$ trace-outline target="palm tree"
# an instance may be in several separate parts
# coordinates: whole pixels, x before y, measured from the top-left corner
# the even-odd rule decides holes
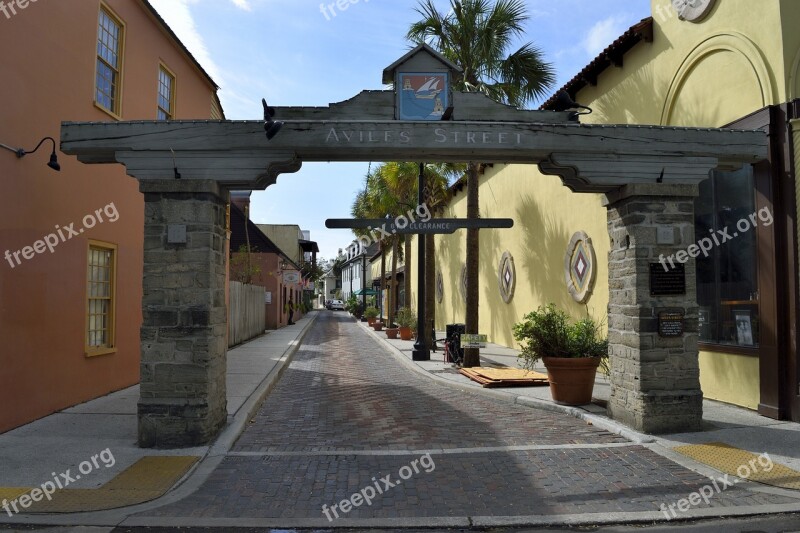
[[[397,201],[388,188],[382,165],[368,172],[364,179],[364,190],[357,194],[350,211],[354,218],[383,218],[387,215],[391,215],[397,211]],[[394,251],[393,258],[392,277],[388,289],[389,297],[387,301],[388,317],[389,325],[392,320],[394,302],[392,296],[394,284],[394,278],[397,265],[396,241],[399,236],[395,235],[389,244]],[[381,253],[381,294],[386,288],[386,244],[383,238],[379,241]],[[353,229],[357,237],[363,237],[370,241],[375,234],[366,229]]]
[[[454,85],[455,90],[484,93],[493,100],[522,108],[533,99],[545,96],[555,83],[555,75],[551,64],[545,62],[541,50],[528,43],[511,53],[507,53],[513,40],[524,35],[523,25],[529,19],[523,0],[449,0],[450,10],[447,14],[439,11],[432,0],[421,0],[416,9],[422,19],[411,25],[406,38],[417,44],[427,42],[464,71]],[[468,229],[466,246],[467,254],[467,285],[466,333],[478,333],[479,234],[477,229]],[[479,219],[479,163],[470,162],[467,169],[467,219]],[[464,366],[480,366],[478,349],[467,349],[465,353]]]
[[[417,163],[403,162],[390,162],[382,165],[380,173],[384,181],[384,186],[395,204],[392,209],[394,216],[406,215],[410,210],[416,218],[421,215],[415,212],[418,206],[418,181],[419,167]],[[464,164],[428,164],[424,166],[425,202],[430,210],[435,200],[444,197],[451,178],[463,176]],[[411,235],[404,235],[404,290],[406,297],[405,306],[412,307],[411,297],[412,246]],[[428,273],[428,264],[433,272],[435,256],[426,253],[426,270],[424,274],[426,282],[430,281],[430,288],[426,287],[426,294],[433,295],[433,274]],[[433,319],[434,307],[429,298],[425,306],[427,313],[425,320],[426,326]]]

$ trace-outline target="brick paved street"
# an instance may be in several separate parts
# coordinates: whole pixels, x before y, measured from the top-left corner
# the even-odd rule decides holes
[[[340,515],[352,519],[368,518],[543,515],[627,511],[658,511],[660,503],[673,503],[708,483],[707,479],[672,462],[647,449],[567,415],[541,411],[459,391],[408,370],[348,316],[342,313],[322,312],[282,378],[224,461],[194,495],[141,516],[233,518],[323,518],[322,505],[331,506],[367,487],[382,487],[370,506],[362,505]],[[733,487],[713,497],[711,507],[723,507],[797,501],[786,497],[753,492]],[[392,487],[377,482],[386,477]],[[430,451],[429,463],[421,456]]]

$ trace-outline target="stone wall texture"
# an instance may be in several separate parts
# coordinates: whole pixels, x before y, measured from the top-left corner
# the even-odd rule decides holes
[[[678,296],[650,296],[650,265],[680,252],[686,252],[696,241],[694,226],[694,199],[697,187],[686,185],[642,185],[625,187],[620,193],[608,196],[608,230],[612,241],[609,263],[610,298],[608,311],[609,349],[611,360],[611,393],[608,410],[611,417],[645,433],[665,433],[700,430],[702,425],[702,393],[699,380],[698,347],[698,315],[695,260],[691,258],[685,263],[686,281],[686,294]],[[682,337],[660,337],[658,331],[658,316],[663,310],[684,313],[684,333]]]
[[[227,419],[226,396],[226,341],[227,327],[225,254],[227,193],[221,191],[214,182],[168,180],[164,181],[142,181],[140,187],[145,197],[144,264],[141,341],[141,394],[138,409],[140,446],[166,448],[195,446],[209,442],[219,433]],[[180,230],[185,227],[185,242],[168,242],[169,227]]]

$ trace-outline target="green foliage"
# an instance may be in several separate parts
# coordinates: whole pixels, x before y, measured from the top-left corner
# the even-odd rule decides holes
[[[301,274],[303,278],[310,281],[315,283],[319,280],[324,276],[324,272],[321,267],[310,262],[303,262],[300,269]]]
[[[401,327],[407,327],[411,328],[415,327],[417,323],[417,319],[416,315],[412,309],[407,307],[401,307],[397,312],[396,320],[397,324]]]
[[[481,92],[497,102],[522,107],[535,98],[546,96],[556,82],[555,71],[552,65],[544,60],[543,52],[531,43],[524,44],[513,52],[510,47],[525,36],[525,29],[530,20],[524,0],[451,0],[445,10],[439,11],[434,0],[420,0],[416,10],[422,18],[411,25],[406,38],[416,44],[428,42],[448,59],[463,69],[463,74],[454,87],[458,91]]]
[[[551,303],[525,315],[523,321],[514,325],[513,330],[514,337],[522,346],[522,351],[519,356],[525,368],[530,369],[543,357],[565,357],[569,358],[588,357],[600,357],[603,370],[608,374],[608,340],[603,336],[602,324],[589,317],[573,322],[565,312]]]
[[[247,284],[251,283],[253,277],[261,273],[261,269],[259,265],[252,262],[251,254],[258,253],[257,247],[253,246],[249,247],[243,244],[237,250],[230,253],[230,276],[236,281]]]
[[[355,295],[351,294],[345,303],[345,310],[356,316],[360,316],[362,312],[362,307],[361,303]]]
[[[367,318],[375,318],[379,316],[379,311],[380,310],[375,307],[367,307],[363,315]]]

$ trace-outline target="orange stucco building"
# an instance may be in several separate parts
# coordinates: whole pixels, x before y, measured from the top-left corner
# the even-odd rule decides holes
[[[38,151],[20,158],[10,150],[0,149],[0,426],[0,433],[75,404],[136,384],[139,380],[144,202],[136,180],[126,176],[124,166],[87,166],[57,151],[60,173],[47,166],[53,145],[47,140]],[[84,0],[13,3],[16,9],[0,11],[0,69],[0,144],[31,151],[43,137],[58,138],[61,121],[92,121],[223,118],[215,84],[145,0]]]

